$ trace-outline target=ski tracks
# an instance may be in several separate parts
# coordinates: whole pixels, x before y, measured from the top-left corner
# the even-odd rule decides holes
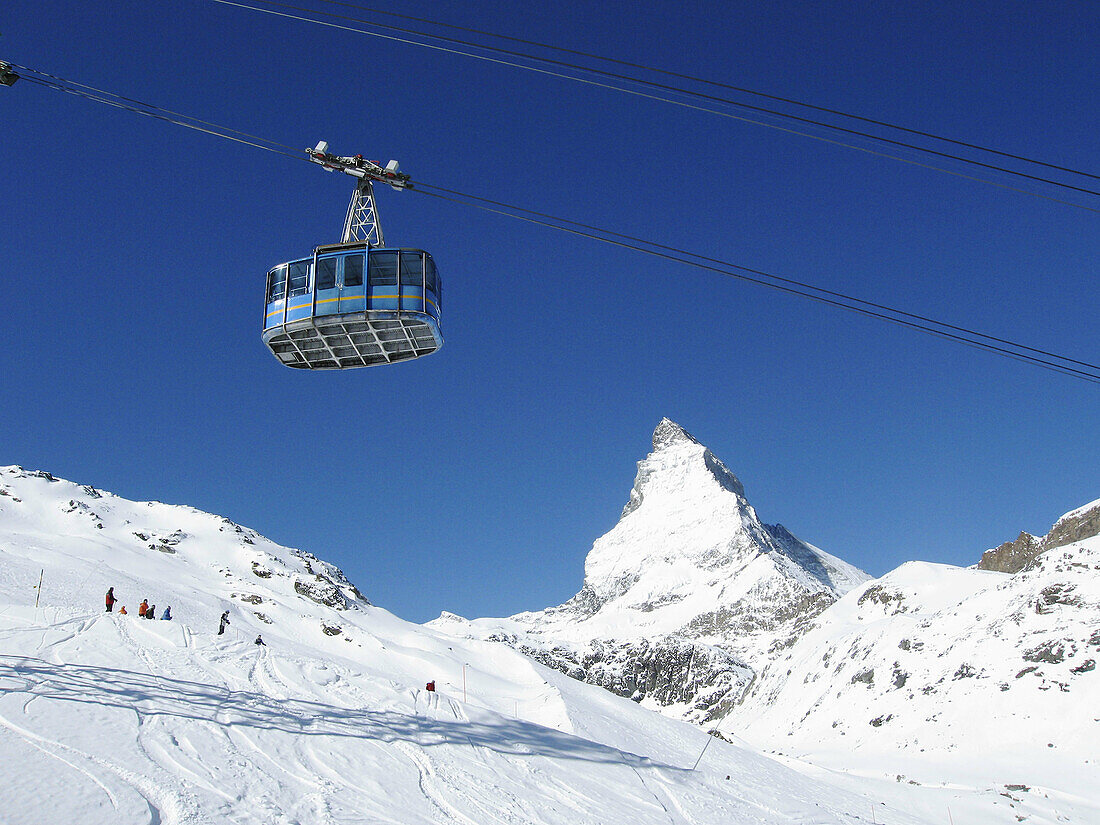
[[[169,774],[157,779],[129,769],[118,763],[96,754],[87,753],[65,744],[39,735],[0,714],[0,726],[39,752],[67,766],[103,791],[117,815],[117,821],[134,822],[144,807],[149,825],[178,825],[207,822],[193,798],[189,799],[186,794],[165,789],[175,784]]]
[[[504,759],[469,740],[469,745],[437,744],[430,749],[423,741],[398,741],[390,746],[405,757],[417,770],[419,788],[425,800],[443,819],[433,816],[433,822],[444,822],[451,825],[528,825],[538,821],[526,802],[504,788],[496,779],[494,759]],[[430,719],[439,714],[453,718],[456,722],[469,722],[469,716],[459,702],[434,692],[426,692],[425,718]],[[476,773],[454,767],[447,755],[454,747],[467,748],[477,755],[480,768]],[[415,705],[421,692],[415,690],[412,695]]]
[[[448,800],[453,795],[455,783],[447,780],[446,776],[442,776],[421,748],[404,742],[398,742],[393,746],[406,756],[419,772],[419,787],[424,797],[434,809],[440,813],[443,818],[438,822],[455,823],[459,825],[488,825],[483,821],[479,821],[467,816]],[[503,821],[493,818],[497,822]]]
[[[578,798],[577,790],[541,772],[537,766],[541,758],[524,752],[504,753],[478,743],[470,736],[465,745],[458,742],[438,743],[415,740],[394,742],[392,746],[414,765],[419,774],[419,789],[425,799],[439,815],[431,821],[455,825],[534,825],[541,822],[562,822],[561,811],[543,811],[531,801],[530,787],[541,786],[544,797],[548,793],[560,802],[562,808],[577,812],[567,821],[592,822],[584,813],[586,804]],[[453,699],[428,693],[427,719],[437,715],[448,716],[459,722],[469,722],[465,707]],[[598,807],[598,800],[588,799],[590,809]],[[464,754],[474,753],[478,759],[472,762]]]

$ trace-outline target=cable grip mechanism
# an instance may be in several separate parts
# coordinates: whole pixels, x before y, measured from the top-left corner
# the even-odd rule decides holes
[[[9,87],[19,80],[21,76],[14,72],[11,64],[4,61],[0,61],[0,85]]]

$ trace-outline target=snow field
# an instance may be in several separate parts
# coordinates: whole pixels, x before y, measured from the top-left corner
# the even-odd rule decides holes
[[[463,639],[408,623],[360,600],[338,571],[311,556],[283,548],[223,519],[186,508],[132,502],[38,474],[7,467],[0,474],[0,671],[0,824],[13,825],[55,820],[85,824],[314,823],[604,825],[628,823],[849,825],[867,821],[861,794],[805,776],[741,747],[713,740],[698,771],[690,770],[709,738],[704,732],[538,666],[502,644]],[[135,608],[143,596],[174,611],[172,622],[138,620]],[[130,615],[103,612],[102,594],[111,584]],[[896,809],[891,825],[917,825],[923,821]],[[219,614],[229,609],[231,623],[225,635],[216,635]],[[436,680],[438,692],[424,691],[427,680]],[[267,647],[251,643],[262,632]]]

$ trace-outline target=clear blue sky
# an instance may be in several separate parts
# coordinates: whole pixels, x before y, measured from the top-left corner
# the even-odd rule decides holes
[[[338,238],[353,180],[303,163],[25,83],[0,90],[5,342],[0,349],[0,463],[18,463],[139,499],[156,499],[216,512],[339,564],[374,602],[419,622],[441,611],[496,616],[560,603],[579,589],[589,545],[616,522],[655,424],[666,415],[694,433],[737,473],[761,517],[877,575],[913,558],[965,565],[1022,529],[1041,534],[1060,513],[1099,497],[1100,387],[742,282],[413,193],[378,192],[388,242],[431,250],[445,279],[444,348],[435,356],[393,367],[306,374],[281,367],[259,341],[265,270]],[[337,153],[399,159],[412,178],[645,237],[1095,362],[1100,215],[747,123],[461,57],[200,1],[92,3],[44,0],[0,21],[0,58],[302,148],[326,138]],[[593,3],[381,2],[384,8],[643,63],[894,122],[1096,173],[1100,170],[1100,9],[1092,2]]]

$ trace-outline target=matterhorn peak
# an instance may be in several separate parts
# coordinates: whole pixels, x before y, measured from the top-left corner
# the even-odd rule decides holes
[[[721,716],[776,650],[784,649],[804,625],[843,594],[869,578],[865,573],[802,541],[781,526],[761,523],[740,482],[709,449],[671,420],[663,417],[653,433],[653,450],[639,462],[630,500],[616,526],[595,541],[586,557],[582,587],[572,599],[559,606],[502,619],[481,619],[468,623],[473,633],[518,647],[538,661],[635,699],[651,698],[660,706],[675,707],[694,719]],[[440,622],[439,627],[452,630],[455,622]]]
[[[664,416],[654,430],[652,441],[654,451],[679,443],[685,443],[699,444],[698,440],[679,425],[668,418]]]
[[[642,461],[638,462],[637,476],[629,500],[622,513],[623,518],[638,509],[647,495],[654,495],[695,498],[701,485],[704,489],[715,485],[744,499],[744,488],[740,481],[713,453],[677,423],[665,417],[659,423],[653,433],[653,451]]]
[[[654,450],[638,463],[634,486],[617,526],[595,542],[585,561],[585,582],[576,604],[593,614],[618,601],[620,607],[646,605],[650,620],[659,614],[654,605],[677,604],[671,611],[687,624],[686,605],[697,602],[702,591],[711,592],[713,604],[736,601],[764,579],[772,578],[796,594],[794,600],[822,591],[830,601],[852,586],[866,579],[866,575],[796,538],[783,528],[763,524],[746,498],[742,483],[711,451],[669,418],[662,418],[653,435]]]

